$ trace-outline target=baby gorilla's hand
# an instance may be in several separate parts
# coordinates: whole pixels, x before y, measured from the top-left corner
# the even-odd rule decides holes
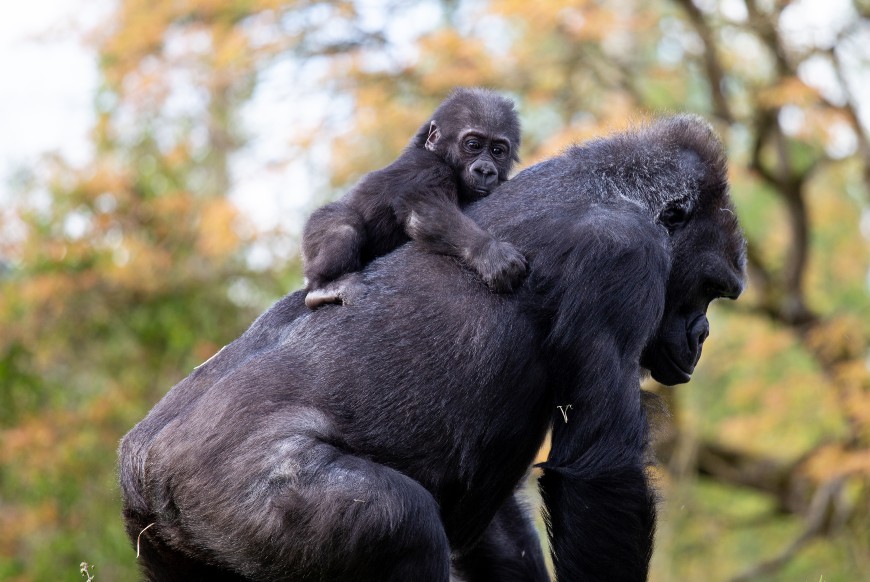
[[[525,257],[510,243],[493,240],[476,256],[471,260],[471,265],[480,275],[489,288],[496,292],[510,292],[521,282],[527,272],[527,263]]]

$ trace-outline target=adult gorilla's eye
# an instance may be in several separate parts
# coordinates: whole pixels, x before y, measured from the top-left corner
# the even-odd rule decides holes
[[[480,150],[482,146],[479,140],[475,139],[469,139],[465,141],[465,147],[470,151],[476,152]]]
[[[685,209],[678,207],[669,207],[662,211],[659,216],[659,222],[671,232],[672,232],[685,223],[688,217]]]

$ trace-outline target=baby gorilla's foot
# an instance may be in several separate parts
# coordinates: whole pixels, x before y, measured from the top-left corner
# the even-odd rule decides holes
[[[330,304],[344,305],[346,306],[353,305],[362,293],[363,289],[361,278],[358,273],[352,273],[329,283],[323,287],[310,290],[305,297],[305,303],[308,308],[314,310],[322,306]]]
[[[313,289],[306,294],[305,303],[308,308],[314,310],[321,306],[329,304],[342,304],[342,301],[336,290],[331,286],[319,289]]]

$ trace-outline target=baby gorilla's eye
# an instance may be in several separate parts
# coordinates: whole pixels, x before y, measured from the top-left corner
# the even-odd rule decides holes
[[[505,148],[501,146],[494,146],[491,150],[493,156],[499,158],[503,157],[506,153],[506,148]]]
[[[469,139],[465,141],[465,147],[470,151],[478,152],[482,147],[482,146],[479,140],[475,139]]]

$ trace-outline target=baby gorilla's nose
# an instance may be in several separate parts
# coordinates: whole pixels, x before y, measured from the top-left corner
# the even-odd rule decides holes
[[[485,163],[477,163],[473,165],[472,170],[475,176],[481,185],[487,188],[491,188],[496,185],[498,177],[497,170],[493,164],[483,162]]]

